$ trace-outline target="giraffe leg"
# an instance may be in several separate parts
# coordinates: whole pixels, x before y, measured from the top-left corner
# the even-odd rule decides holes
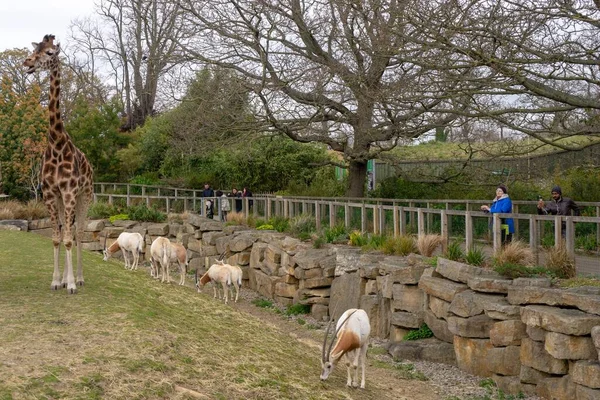
[[[58,213],[58,208],[56,202],[56,198],[52,192],[45,192],[44,197],[46,206],[49,212],[52,226],[52,238],[54,249],[53,253],[54,267],[53,276],[51,286],[51,290],[58,290],[61,286],[61,276],[59,268],[59,262],[60,244],[62,240],[60,221]]]
[[[65,205],[65,221],[63,241],[66,251],[66,263],[65,263],[67,290],[69,294],[75,294],[77,291],[73,270],[72,256],[73,236],[73,226],[75,214],[75,200],[66,204]]]
[[[84,285],[83,271],[82,258],[82,243],[84,232],[86,226],[86,222],[87,206],[84,212],[78,204],[77,210],[76,221],[76,235],[77,257],[77,272],[76,283],[79,287]]]

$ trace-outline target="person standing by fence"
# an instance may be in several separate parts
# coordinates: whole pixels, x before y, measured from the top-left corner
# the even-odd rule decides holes
[[[242,210],[242,204],[241,193],[234,187],[231,192],[230,196],[234,198],[234,200],[235,212],[240,213]]]
[[[580,216],[580,211],[579,206],[570,198],[562,196],[562,188],[556,184],[551,191],[552,200],[547,203],[545,203],[541,197],[538,201],[538,214],[543,215],[549,215]],[[566,222],[563,220],[561,227],[562,237],[565,238],[566,232]]]
[[[492,214],[497,213],[512,213],[512,201],[508,195],[508,188],[503,184],[498,184],[496,191],[496,197],[494,198],[491,206],[485,205],[481,206],[481,210]],[[512,236],[514,233],[514,222],[512,218],[501,218],[501,240],[503,245],[512,241]]]
[[[226,222],[227,220],[227,214],[231,209],[229,201],[226,194],[221,191],[217,191],[217,195],[219,198],[221,214],[221,222]]]
[[[205,199],[204,202],[206,209],[208,219],[209,218],[213,218],[214,214],[214,208],[213,204],[215,195],[214,194],[214,190],[210,187],[209,183],[205,183],[204,188],[202,192],[202,197]]]
[[[250,198],[253,196],[252,192],[246,187],[244,187],[242,193],[242,198],[248,197]],[[252,211],[253,204],[253,200],[251,199],[250,200],[249,198],[248,203],[249,212]]]

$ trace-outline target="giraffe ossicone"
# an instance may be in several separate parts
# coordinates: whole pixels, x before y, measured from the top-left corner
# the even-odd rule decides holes
[[[87,212],[93,197],[93,170],[85,155],[74,144],[64,128],[60,110],[60,61],[58,57],[60,53],[60,44],[54,44],[55,36],[48,34],[38,43],[32,43],[35,49],[23,62],[28,74],[46,69],[50,75],[50,84],[48,110],[49,123],[48,144],[44,154],[41,171],[42,191],[44,202],[49,211],[53,230],[52,237],[54,248],[54,270],[51,289],[58,290],[62,285],[71,294],[77,293],[77,285],[84,286],[81,241],[85,227]],[[75,236],[77,247],[77,274],[75,279],[72,260],[73,228],[75,228]],[[61,277],[59,266],[60,242],[64,244],[66,252],[64,271]]]

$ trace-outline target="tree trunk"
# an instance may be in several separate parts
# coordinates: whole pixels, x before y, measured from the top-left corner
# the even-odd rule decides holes
[[[366,178],[367,174],[367,160],[356,160],[354,161],[350,161],[349,166],[349,185],[346,194],[347,197],[364,197],[365,185]]]

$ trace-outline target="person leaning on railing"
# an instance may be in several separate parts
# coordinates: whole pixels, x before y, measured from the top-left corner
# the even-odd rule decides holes
[[[580,216],[580,211],[579,206],[570,198],[562,196],[562,191],[560,186],[557,185],[553,187],[551,192],[552,200],[547,203],[545,203],[541,197],[539,198],[537,207],[538,209],[538,214],[543,215],[549,215]],[[564,239],[566,231],[566,223],[564,220],[561,226],[562,236]]]
[[[503,184],[497,185],[496,193],[496,197],[494,198],[491,206],[484,205],[480,208],[485,212],[494,213],[512,213],[512,201],[508,195],[508,188]],[[511,242],[514,231],[514,222],[512,218],[501,218],[501,235],[502,245]]]

